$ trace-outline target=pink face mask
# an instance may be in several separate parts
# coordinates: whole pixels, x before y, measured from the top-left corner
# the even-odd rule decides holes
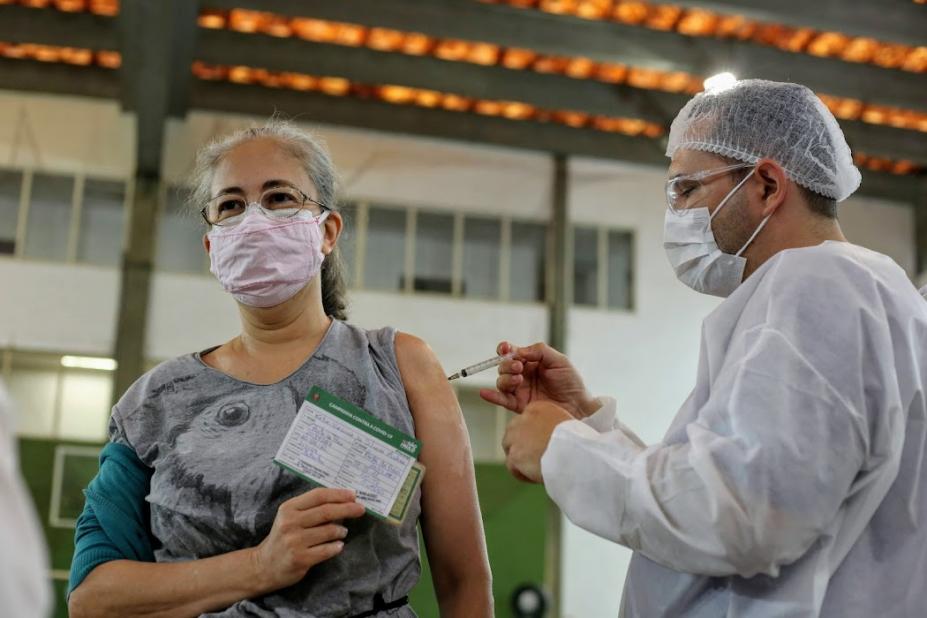
[[[210,244],[210,269],[225,290],[233,295],[236,300],[248,306],[265,308],[281,304],[292,297],[319,274],[324,257],[322,250],[322,224],[328,215],[327,211],[318,217],[306,210],[286,219],[270,219],[252,205],[247,208],[240,223],[232,228],[214,226],[207,234]]]

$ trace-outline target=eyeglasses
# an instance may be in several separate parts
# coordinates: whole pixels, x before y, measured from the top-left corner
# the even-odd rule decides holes
[[[267,189],[261,196],[259,201],[255,204],[263,215],[271,219],[288,219],[294,217],[301,211],[307,209],[309,204],[313,204],[325,211],[331,209],[318,201],[311,198],[297,188],[283,185]],[[233,227],[242,221],[249,203],[243,195],[228,193],[219,195],[209,200],[206,205],[200,212],[207,224],[223,227]]]
[[[665,189],[667,201],[670,209],[677,214],[683,214],[688,208],[687,200],[689,195],[703,184],[712,179],[735,170],[754,167],[754,164],[741,163],[675,177],[666,182]]]

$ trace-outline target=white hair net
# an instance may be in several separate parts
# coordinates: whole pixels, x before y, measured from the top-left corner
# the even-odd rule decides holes
[[[794,182],[816,193],[842,202],[860,186],[861,174],[853,164],[850,149],[836,120],[827,108],[811,90],[802,85],[761,80],[741,80],[729,89],[703,92],[697,95],[684,106],[672,123],[666,153],[669,158],[679,149],[705,151],[752,164],[761,158],[769,158],[779,163]]]

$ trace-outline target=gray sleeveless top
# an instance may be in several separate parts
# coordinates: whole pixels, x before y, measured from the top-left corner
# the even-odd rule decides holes
[[[310,387],[317,386],[359,406],[410,435],[416,435],[395,355],[393,329],[366,331],[335,320],[314,354],[293,374],[274,385],[257,385],[237,380],[206,365],[196,353],[162,363],[137,381],[114,407],[109,438],[133,448],[143,463],[154,469],[149,496],[152,533],[161,546],[154,552],[158,562],[184,561],[203,558],[257,545],[269,534],[279,504],[310,489],[309,484],[271,462]],[[403,525],[396,527],[367,516],[344,523],[349,531],[342,554],[311,569],[300,583],[259,598],[242,601],[209,617],[342,617],[371,610],[377,592],[389,603],[408,594],[420,576],[419,549],[416,525],[420,510],[420,490]],[[377,617],[415,617],[409,606],[381,613]]]

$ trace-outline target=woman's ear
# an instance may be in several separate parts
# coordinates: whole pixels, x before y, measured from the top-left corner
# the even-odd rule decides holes
[[[344,226],[344,221],[340,213],[336,211],[330,211],[323,225],[323,244],[322,248],[323,254],[327,255],[331,253],[336,245]]]
[[[762,201],[762,210],[760,214],[764,219],[776,211],[786,200],[789,189],[789,180],[783,168],[774,161],[767,159],[762,159],[757,162],[754,172],[760,181],[761,185],[760,197]]]

